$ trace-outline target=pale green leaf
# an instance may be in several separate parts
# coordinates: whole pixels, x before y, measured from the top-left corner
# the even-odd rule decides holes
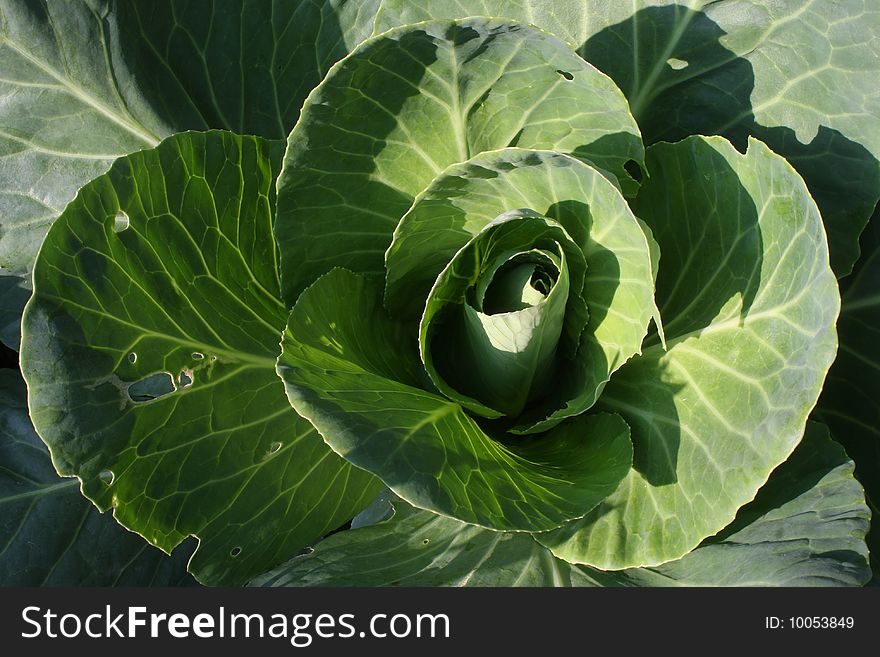
[[[646,237],[620,193],[593,168],[573,158],[557,153],[519,149],[504,149],[479,155],[466,162],[450,167],[420,195],[398,226],[387,254],[386,303],[393,313],[406,317],[419,315],[433,283],[452,256],[494,219],[507,211],[528,209],[558,222],[582,252],[588,267],[583,286],[573,280],[572,286],[589,308],[589,324],[581,334],[579,323],[570,338],[581,346],[576,356],[566,353],[565,376],[556,378],[561,390],[523,415],[518,431],[543,431],[562,419],[582,412],[594,404],[609,376],[640,350],[654,306],[651,255]]]
[[[599,403],[621,414],[633,427],[634,467],[619,489],[587,517],[539,538],[559,556],[575,562],[613,569],[656,564],[680,557],[728,524],[741,506],[751,499],[772,470],[786,459],[801,438],[806,417],[815,403],[836,350],[835,323],[839,308],[837,285],[829,266],[825,236],[820,216],[801,179],[787,163],[756,140],[744,156],[721,138],[693,137],[676,144],[657,144],[647,150],[649,175],[633,207],[651,228],[663,254],[657,277],[657,300],[664,320],[668,352],[655,343],[614,375]]]
[[[626,3],[603,0],[476,0],[470,3],[459,0],[382,0],[375,22],[375,32],[420,20],[482,15],[507,17],[530,23],[559,36],[587,60],[615,80],[625,94],[648,144],[661,140],[677,140],[691,134],[721,134],[745,149],[748,135],[757,137],[791,162],[806,181],[826,221],[834,270],[840,277],[849,272],[858,255],[858,238],[880,195],[880,96],[876,82],[880,69],[880,7],[872,0],[689,0],[635,0]]]
[[[437,279],[427,299],[419,330],[420,350],[427,372],[438,389],[448,397],[480,415],[492,418],[503,416],[517,417],[530,399],[546,395],[560,358],[576,359],[581,336],[588,319],[587,307],[581,295],[586,267],[582,251],[558,224],[537,215],[503,215],[486,227],[459,251]],[[496,278],[503,275],[500,270],[513,260],[538,256],[557,272],[552,290],[537,303],[506,312],[489,312]],[[535,266],[528,268],[525,286],[536,292],[530,282]],[[604,375],[601,363],[591,364]]]

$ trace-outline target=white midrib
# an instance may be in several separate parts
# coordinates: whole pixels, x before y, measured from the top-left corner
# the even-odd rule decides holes
[[[559,565],[556,559],[552,554],[550,550],[538,543],[538,548],[541,550],[539,554],[546,573],[550,574],[551,582],[550,586],[557,587],[564,587],[569,586],[566,582],[565,578],[560,570]]]
[[[45,62],[20,47],[7,37],[0,36],[0,43],[9,47],[30,63],[55,80],[71,95],[84,104],[92,108],[108,119],[126,130],[152,148],[159,143],[160,139],[140,126],[120,115],[82,88],[74,84],[51,67]]]
[[[79,480],[74,478],[69,480],[62,481],[54,484],[43,486],[18,494],[7,496],[0,498],[0,506],[16,501],[33,497],[41,497],[52,493],[56,491],[73,487],[79,485]]]

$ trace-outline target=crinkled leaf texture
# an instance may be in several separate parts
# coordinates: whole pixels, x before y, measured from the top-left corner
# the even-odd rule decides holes
[[[174,135],[156,148],[121,158],[106,173],[84,187],[51,229],[36,264],[34,293],[24,315],[21,366],[28,385],[31,417],[60,474],[80,477],[83,493],[102,509],[113,508],[116,520],[167,551],[191,534],[201,542],[189,566],[202,583],[241,583],[347,521],[377,494],[379,483],[334,455],[306,422],[290,408],[274,367],[287,310],[280,300],[276,250],[271,228],[274,205],[274,184],[284,143],[214,131]]]
[[[186,562],[193,546],[181,545],[170,558],[146,543],[138,536],[123,529],[109,516],[102,516],[80,493],[77,479],[60,479],[52,466],[47,449],[35,433],[28,415],[25,386],[17,371],[5,369],[0,371],[0,460],[3,464],[0,479],[0,585],[9,586],[148,586],[188,585],[195,583],[186,571]]]
[[[656,567],[608,571],[573,565],[555,557],[529,535],[490,531],[417,509],[398,499],[378,506],[393,507],[392,518],[326,538],[312,551],[250,582],[257,586],[849,586],[865,584],[869,576],[864,538],[870,516],[860,484],[852,477],[853,463],[822,425],[810,424],[802,444],[773,474],[754,500],[740,510],[734,522],[719,534],[707,540],[683,558]]]

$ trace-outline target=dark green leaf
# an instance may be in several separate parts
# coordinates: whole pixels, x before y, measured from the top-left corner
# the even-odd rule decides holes
[[[456,403],[419,387],[424,381],[414,326],[391,319],[382,307],[380,282],[340,269],[334,269],[302,293],[290,316],[277,366],[292,406],[315,426],[326,442],[346,460],[380,477],[391,490],[415,505],[481,525],[509,529],[538,530],[554,527],[564,520],[579,517],[613,491],[629,467],[631,453],[628,427],[617,415],[603,414],[579,417],[536,439],[522,439],[508,446],[496,440]]]
[[[829,372],[822,395],[814,412],[816,418],[828,424],[835,438],[842,443],[856,463],[856,475],[863,484],[874,515],[869,541],[875,573],[880,573],[880,474],[880,220],[876,215],[862,238],[864,256],[853,275],[843,281],[842,306],[838,326],[840,347],[834,364]]]
[[[160,139],[180,130],[222,128],[273,138],[285,138],[298,116],[303,100],[331,65],[369,34],[378,0],[327,0],[242,0],[233,11],[221,0],[156,0],[149,2],[102,0],[5,0],[0,7],[0,217],[0,272],[22,277],[28,287],[33,261],[47,229],[83,184],[106,171],[116,157],[156,145]],[[18,320],[25,300],[14,299],[0,307],[4,327],[0,337],[7,345],[18,347]]]
[[[575,566],[555,557],[528,535],[489,531],[414,508],[399,500],[394,501],[395,515],[383,523],[333,535],[316,546],[315,550],[253,580],[253,586],[760,586],[851,586],[864,584],[869,577],[864,540],[869,515],[860,485],[852,476],[853,465],[841,447],[829,439],[825,427],[811,424],[803,443],[786,462],[776,470],[754,500],[741,509],[732,525],[681,559],[657,567],[605,572],[584,566]]]
[[[60,585],[65,586],[152,586],[186,585],[194,582],[186,572],[186,562],[192,550],[192,545],[183,545],[169,558],[136,535],[118,526],[109,515],[102,515],[80,495],[77,479],[60,479],[52,466],[48,451],[34,431],[28,415],[25,385],[16,371],[3,369],[0,373],[0,517],[0,583],[6,586]]]
[[[50,445],[58,472],[80,477],[84,494],[103,509],[113,507],[116,520],[168,551],[191,534],[201,541],[189,568],[203,583],[237,583],[286,558],[351,518],[376,495],[379,483],[333,455],[307,422],[291,410],[274,370],[287,311],[280,299],[275,243],[271,232],[275,179],[284,143],[220,132],[176,134],[156,148],[119,159],[108,173],[85,186],[51,229],[35,266],[35,290],[24,315],[21,364],[29,389],[31,414],[39,435]]]

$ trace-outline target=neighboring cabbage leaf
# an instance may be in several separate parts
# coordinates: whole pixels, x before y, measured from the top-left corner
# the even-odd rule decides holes
[[[60,479],[52,466],[47,449],[35,433],[28,416],[25,385],[16,371],[3,368],[0,375],[0,478],[0,586],[149,586],[187,585],[195,583],[186,572],[186,563],[192,546],[183,545],[170,557],[149,545],[142,538],[122,528],[108,515],[102,516],[80,493],[77,479]]]
[[[275,372],[275,358],[288,311],[280,299],[276,249],[272,233],[274,189],[283,143],[219,132],[175,134],[155,148],[122,158],[105,174],[85,186],[50,230],[35,267],[35,290],[24,314],[21,365],[28,386],[31,417],[39,434],[49,446],[58,472],[80,477],[84,494],[102,509],[113,508],[118,521],[167,551],[192,534],[201,541],[190,570],[203,583],[239,584],[346,522],[375,496],[379,483],[332,454],[310,425],[290,408]]]
[[[880,221],[876,216],[862,237],[863,257],[852,276],[842,281],[842,308],[837,326],[841,345],[834,364],[830,370],[821,396],[814,412],[816,418],[826,423],[856,463],[856,475],[865,486],[867,499],[875,519],[880,518],[880,418]],[[875,521],[868,538],[875,575],[880,573],[880,523]]]

